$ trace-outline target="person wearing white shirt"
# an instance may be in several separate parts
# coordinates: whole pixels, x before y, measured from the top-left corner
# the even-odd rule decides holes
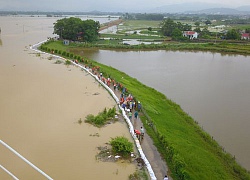
[[[168,180],[168,178],[166,174],[163,180]]]

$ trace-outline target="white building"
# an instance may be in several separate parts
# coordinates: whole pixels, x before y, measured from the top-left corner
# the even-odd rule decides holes
[[[188,37],[190,39],[197,39],[198,37],[198,33],[194,31],[184,31],[183,34],[184,37]]]

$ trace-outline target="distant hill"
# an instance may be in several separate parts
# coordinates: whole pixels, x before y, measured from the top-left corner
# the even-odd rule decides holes
[[[198,11],[194,11],[184,12],[187,13],[202,14],[241,14],[245,13],[245,12],[234,9],[228,8],[209,8],[211,9],[206,9]]]
[[[223,5],[210,3],[197,3],[193,2],[191,3],[187,3],[175,4],[167,5],[155,8],[148,10],[148,12],[167,13],[182,13],[192,11],[199,11],[204,9],[213,8],[223,7]]]
[[[245,11],[249,12],[250,10],[250,5],[246,6],[241,6],[237,8],[236,9],[236,10],[241,11]]]
[[[220,4],[204,3],[199,3],[191,2],[193,3],[188,3],[176,4],[168,5],[155,8],[154,8],[147,10],[147,13],[184,13],[188,14],[190,13],[197,14],[201,13],[210,14],[250,14],[250,6],[243,6],[236,8],[232,8],[226,7]]]

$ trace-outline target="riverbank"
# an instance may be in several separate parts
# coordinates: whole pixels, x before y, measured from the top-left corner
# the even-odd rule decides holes
[[[139,82],[135,79],[127,76],[127,75],[112,68],[97,63],[91,60],[84,58],[84,63],[91,64],[94,66],[100,66],[101,71],[107,75],[108,75],[124,85],[129,91],[134,96],[141,101],[147,115],[144,116],[144,124],[148,134],[150,134],[159,150],[165,158],[169,165],[173,176],[176,179],[212,179],[249,179],[249,174],[237,164],[231,155],[223,151],[221,147],[206,133],[194,122],[192,118],[182,111],[180,107],[166,98],[165,96],[151,88],[147,87]],[[72,48],[63,46],[57,43],[56,46],[47,45],[47,50],[56,49],[62,52],[65,47],[70,56],[72,52]],[[81,61],[83,59],[77,55],[72,55]]]
[[[250,55],[250,44],[237,44],[224,42],[220,43],[194,43],[190,42],[186,43],[172,42],[164,42],[161,44],[150,44],[144,45],[146,44],[142,43],[138,45],[129,45],[117,44],[110,42],[107,44],[76,44],[72,43],[70,47],[73,48],[88,48],[111,49],[134,50],[159,50],[184,51],[196,51],[215,52],[223,54],[231,54]],[[56,45],[55,44],[50,47],[51,48]]]

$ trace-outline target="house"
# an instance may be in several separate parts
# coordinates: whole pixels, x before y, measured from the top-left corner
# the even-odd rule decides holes
[[[68,40],[63,40],[63,44],[65,45],[69,45],[70,43],[70,41]]]
[[[184,31],[183,34],[183,36],[188,38],[191,39],[197,39],[198,37],[198,33],[194,31]]]
[[[250,33],[242,33],[241,35],[241,39],[244,40],[249,40],[250,38]]]

